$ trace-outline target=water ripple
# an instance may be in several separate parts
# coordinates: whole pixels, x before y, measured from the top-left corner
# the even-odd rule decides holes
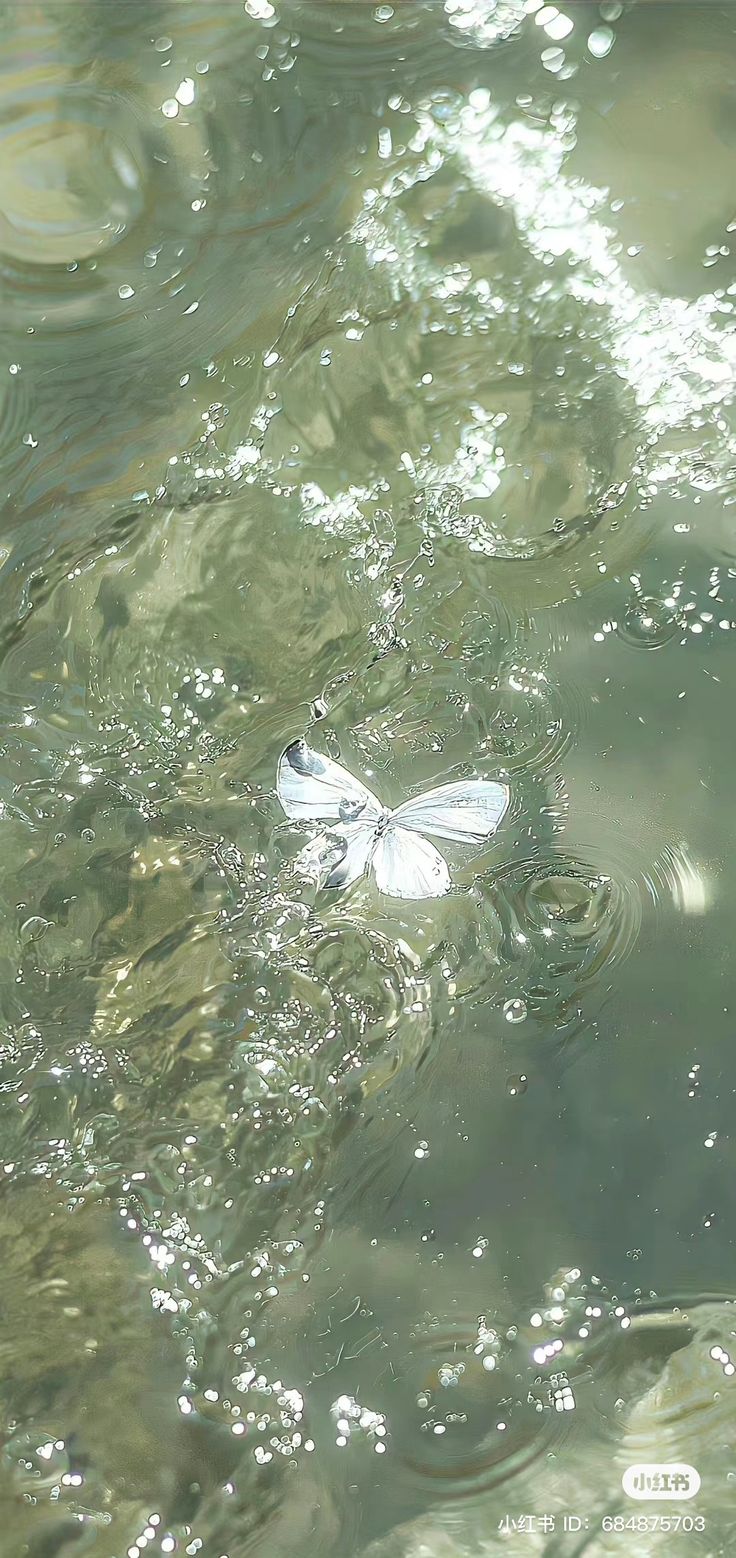
[[[531,1016],[550,1022],[559,1033],[569,1035],[579,1032],[588,1016],[588,996],[597,990],[599,1002],[610,986],[612,975],[636,944],[642,918],[643,898],[636,881],[619,871],[613,861],[596,860],[573,856],[560,844],[547,849],[544,861],[532,859],[503,866],[497,875],[500,892],[499,912],[504,926],[503,954],[510,970],[506,999],[520,998]]]
[[[58,81],[46,83],[46,96],[31,71],[26,79],[15,74],[11,100],[6,99],[1,143],[4,172],[2,182],[3,214],[0,223],[0,249],[8,266],[72,266],[118,244],[140,218],[144,203],[143,174],[144,156],[139,129],[123,98],[69,82],[59,102]],[[6,271],[6,285],[11,282],[11,273]]]

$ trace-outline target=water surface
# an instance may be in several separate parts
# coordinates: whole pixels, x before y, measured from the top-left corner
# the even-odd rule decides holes
[[[3,5],[2,215],[0,798],[4,836],[0,954],[2,1558],[136,1558],[173,1552],[212,1558],[460,1558],[488,1554],[728,1553],[733,1545],[736,1369],[732,1013],[736,567],[734,488],[736,21],[728,4],[523,4],[520,0],[102,5]],[[382,899],[369,879],[343,895],[323,894],[293,873],[303,834],[285,822],[273,789],[279,752],[301,734],[396,803],[431,785],[477,775],[509,782],[512,810],[488,849],[452,861],[457,891],[437,902]],[[620,1475],[636,1461],[689,1461],[703,1481],[692,1504],[631,1504]],[[695,1528],[626,1523],[674,1510]]]

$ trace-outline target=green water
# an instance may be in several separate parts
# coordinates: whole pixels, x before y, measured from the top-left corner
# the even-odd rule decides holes
[[[733,951],[736,565],[734,396],[736,15],[733,5],[435,0],[398,3],[25,3],[4,4],[0,146],[2,569],[0,573],[0,894],[0,1558],[195,1558],[476,1558],[489,1554],[728,1554],[736,1530],[736,1331]],[[422,902],[381,897],[370,879],[331,896],[293,869],[305,833],[286,822],[274,792],[278,753],[301,734],[395,804],[428,786],[475,775],[509,782],[512,808],[487,848],[452,856],[453,893]],[[622,1492],[622,1471],[636,1462],[689,1462],[702,1482],[691,1502],[633,1501]]]

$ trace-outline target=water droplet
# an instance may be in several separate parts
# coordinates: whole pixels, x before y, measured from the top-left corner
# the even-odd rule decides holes
[[[594,29],[588,37],[587,42],[588,50],[593,57],[599,59],[604,58],[611,50],[615,41],[615,34],[610,26],[602,26]]]
[[[189,77],[185,77],[181,82],[175,93],[176,99],[181,106],[189,106],[193,103],[195,95],[195,85],[193,79]]]
[[[64,1441],[57,1438],[53,1432],[46,1434],[40,1429],[34,1429],[28,1432],[18,1432],[4,1444],[3,1459],[16,1487],[37,1497],[41,1490],[49,1492],[69,1471],[69,1458]]]
[[[629,605],[618,628],[619,636],[626,642],[634,646],[652,649],[659,647],[667,642],[677,633],[679,624],[676,611],[657,598],[639,596]]]
[[[509,1023],[518,1023],[523,1021],[527,1015],[527,1006],[524,1000],[519,997],[515,997],[508,1000],[504,1003],[503,1012],[506,1019]]]
[[[127,284],[121,284],[118,288],[118,294],[121,299],[126,300],[134,296],[134,289],[131,285],[126,283]]]
[[[545,22],[544,29],[548,37],[554,41],[558,42],[569,36],[574,26],[572,19],[558,11]],[[539,13],[536,19],[539,23],[539,16],[543,13]]]
[[[541,54],[541,62],[544,68],[551,73],[556,74],[561,70],[565,62],[565,51],[559,47],[552,47],[543,50]]]
[[[513,1097],[521,1095],[526,1092],[528,1085],[528,1077],[524,1074],[514,1074],[507,1077],[506,1089],[509,1096]]]

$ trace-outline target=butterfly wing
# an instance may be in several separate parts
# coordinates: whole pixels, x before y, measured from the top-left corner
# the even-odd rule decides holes
[[[323,885],[327,888],[338,888],[350,886],[359,879],[366,871],[375,839],[375,827],[373,823],[366,824],[361,821],[334,829],[335,834],[344,840],[345,848],[343,856],[332,868]]]
[[[295,858],[294,867],[299,874],[321,887],[329,877],[334,869],[344,860],[347,850],[347,844],[344,838],[335,836],[332,832],[325,832],[310,840]]]
[[[380,891],[388,896],[418,899],[443,896],[450,890],[451,882],[448,867],[442,855],[430,842],[415,833],[393,825],[388,827],[376,843],[372,859],[377,885]]]
[[[363,875],[367,867],[375,838],[375,825],[358,822],[332,829],[313,840],[300,852],[295,863],[298,870],[315,881],[323,888],[337,888],[350,886]]]
[[[278,766],[276,787],[279,800],[287,816],[296,821],[332,821],[350,824],[360,819],[375,826],[383,811],[381,804],[367,788],[337,763],[310,748],[305,740],[301,739],[290,744],[281,755]]]
[[[480,779],[455,782],[434,788],[398,807],[392,815],[393,820],[399,828],[458,842],[480,843],[495,832],[508,807],[510,796],[509,786],[498,782]]]

